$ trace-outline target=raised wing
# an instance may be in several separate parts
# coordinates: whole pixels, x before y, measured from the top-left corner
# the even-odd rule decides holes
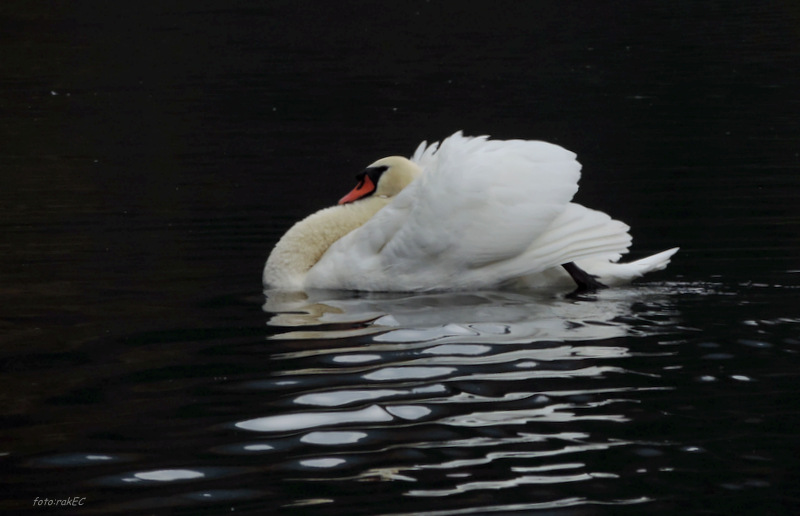
[[[335,243],[309,273],[309,284],[324,287],[324,282],[336,283],[347,288],[373,290],[424,290],[451,287],[459,282],[456,276],[483,268],[490,274],[492,265],[519,257],[550,225],[564,210],[578,188],[580,165],[575,159],[575,154],[555,145],[543,142],[516,140],[490,140],[485,136],[472,138],[463,136],[460,131],[439,144],[419,146],[412,159],[423,168],[423,174],[366,223]]]
[[[417,193],[418,199],[407,222],[387,245],[386,252],[414,255],[427,254],[453,259],[462,264],[475,267],[514,256],[524,251],[563,210],[579,188],[580,166],[573,153],[553,144],[537,141],[510,140],[506,141],[489,140],[486,136],[471,138],[456,133],[441,144],[435,152],[421,151],[418,162],[424,170]]]

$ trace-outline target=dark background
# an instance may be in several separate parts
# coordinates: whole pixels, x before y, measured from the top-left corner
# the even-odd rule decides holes
[[[175,361],[192,363],[190,349],[176,345],[130,355],[127,347],[175,339],[213,339],[208,326],[262,332],[260,271],[271,247],[294,220],[334,202],[351,188],[354,175],[373,160],[391,154],[410,155],[421,140],[436,141],[454,132],[551,141],[576,152],[584,166],[578,202],[607,212],[632,226],[634,258],[677,245],[683,248],[659,279],[701,285],[714,280],[731,285],[796,284],[800,253],[798,168],[800,158],[800,6],[795,2],[678,2],[432,1],[394,2],[256,1],[128,2],[1,2],[0,17],[0,326],[2,430],[8,432],[9,460],[71,448],[92,449],[92,436],[110,424],[111,395],[154,373],[141,369]],[[791,317],[798,310],[794,293],[759,302],[763,312]],[[121,421],[132,421],[155,406],[130,405]],[[714,321],[719,314],[710,306],[694,320]],[[159,372],[181,376],[184,369]]]
[[[789,239],[797,244],[796,231],[785,226],[799,217],[793,199],[798,153],[800,10],[791,2],[748,4],[699,2],[564,3],[560,2],[240,2],[233,4],[200,1],[132,4],[95,2],[10,3],[0,7],[3,120],[1,126],[5,240],[3,273],[16,281],[30,269],[33,256],[50,255],[35,276],[67,281],[93,273],[98,262],[114,262],[113,283],[120,285],[140,282],[191,260],[198,266],[219,268],[203,258],[197,232],[214,231],[217,245],[235,246],[238,262],[232,270],[207,271],[243,286],[253,281],[270,246],[291,220],[331,202],[349,188],[353,173],[380,156],[411,153],[420,140],[438,140],[457,130],[503,138],[545,139],[576,151],[585,168],[579,201],[631,223],[636,244],[648,251],[682,244],[684,260],[739,251],[747,258],[760,256]],[[67,250],[86,255],[61,266],[52,254]],[[262,241],[257,252],[228,223]],[[32,225],[48,234],[45,239],[28,230]]]

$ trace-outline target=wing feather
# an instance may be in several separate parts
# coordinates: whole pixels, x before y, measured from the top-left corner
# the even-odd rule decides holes
[[[423,169],[423,174],[366,223],[335,243],[312,270],[308,280],[316,286],[326,288],[325,282],[340,288],[372,290],[423,290],[458,287],[472,275],[482,275],[489,282],[505,281],[511,270],[538,268],[536,263],[523,264],[522,257],[530,252],[531,244],[544,235],[553,223],[566,209],[578,188],[581,167],[573,153],[556,145],[538,141],[510,140],[489,140],[487,136],[466,137],[459,132],[439,143],[428,145],[423,141],[411,158]]]
[[[485,263],[504,259],[522,252],[561,212],[577,191],[581,165],[575,160],[575,154],[555,145],[536,141],[511,140],[507,141],[490,140],[485,136],[469,138],[457,133],[439,144],[435,144],[414,155],[423,170],[413,207],[405,223],[383,250],[390,259],[398,256],[422,258],[432,256],[468,267],[478,267]]]

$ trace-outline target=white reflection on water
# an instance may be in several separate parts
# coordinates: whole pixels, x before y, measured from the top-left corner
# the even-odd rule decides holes
[[[624,416],[612,414],[587,415],[581,416],[577,414],[575,405],[567,403],[560,403],[532,409],[477,412],[443,419],[438,423],[463,427],[471,427],[505,425],[523,425],[533,422],[549,422],[547,423],[587,420],[594,420],[623,422],[628,420]],[[580,409],[591,408],[591,405],[583,405]]]
[[[247,383],[246,388],[280,391],[281,408],[266,415],[235,423],[236,428],[259,433],[277,448],[292,442],[303,450],[303,460],[290,466],[294,473],[305,468],[311,480],[318,481],[320,470],[360,481],[397,481],[411,484],[406,496],[445,497],[476,491],[527,489],[531,486],[604,482],[619,477],[582,459],[634,444],[630,440],[596,432],[631,421],[641,391],[669,389],[656,374],[627,367],[628,358],[666,355],[670,349],[650,346],[647,353],[632,351],[633,337],[659,335],[675,331],[677,314],[670,300],[670,287],[640,286],[603,291],[583,298],[570,298],[552,293],[486,292],[411,294],[372,294],[318,291],[303,293],[268,292],[263,309],[268,315],[270,358],[277,362],[266,379]],[[585,498],[556,498],[548,502],[530,504],[527,508],[549,508],[599,503]],[[614,504],[641,503],[644,499],[614,500]]]
[[[137,479],[156,481],[169,481],[195,479],[205,477],[204,473],[198,471],[179,469],[166,469],[162,470],[158,470],[137,473],[134,475]]]
[[[448,392],[447,383],[462,380],[492,385],[548,379],[599,378],[612,374],[636,373],[616,366],[599,364],[594,361],[633,356],[618,338],[644,330],[655,332],[670,312],[659,289],[639,287],[604,291],[585,299],[575,299],[546,294],[495,292],[412,294],[362,294],[322,291],[303,293],[269,292],[263,309],[270,314],[269,326],[292,329],[270,338],[284,341],[305,340],[319,344],[296,351],[275,353],[275,359],[294,359],[311,367],[289,367],[276,371],[273,375],[298,379],[300,388],[304,379],[332,377],[329,387],[297,392],[293,402],[299,406],[338,407],[367,402],[372,404],[357,410],[305,411],[273,415],[235,423],[238,428],[261,432],[288,432],[326,427],[434,417],[430,407],[500,403],[490,409],[438,416],[438,424],[465,427],[525,424],[532,421],[575,421],[583,419],[625,421],[619,414],[577,414],[597,406],[590,403],[561,403],[536,390],[505,393],[501,398]],[[528,399],[537,406],[519,410],[502,408],[503,402]],[[329,339],[344,339],[345,347],[321,345]],[[411,399],[425,402],[400,406],[395,403]],[[342,375],[348,378],[341,387],[337,385]],[[557,392],[548,394],[558,398],[566,395]]]
[[[237,427],[246,430],[265,432],[278,432],[293,431],[301,429],[349,423],[371,423],[391,421],[393,417],[376,404],[361,410],[350,411],[304,413],[263,417],[236,423]]]
[[[302,293],[267,292],[267,300],[262,309],[271,315],[268,323],[271,327],[292,329],[269,337],[278,340],[301,339],[334,339],[371,336],[372,342],[391,343],[457,342],[522,343],[553,340],[559,341],[596,340],[624,336],[631,327],[618,319],[631,313],[631,308],[635,303],[651,302],[664,292],[651,288],[627,288],[602,291],[588,298],[569,298],[549,293],[526,293],[501,291],[417,294],[357,294],[345,292],[317,291]]]
[[[652,501],[651,497],[643,497],[605,501],[590,500],[584,497],[568,497],[548,502],[540,503],[526,503],[484,506],[458,509],[451,509],[428,511],[424,512],[425,516],[448,516],[479,515],[496,513],[505,514],[517,513],[522,514],[529,514],[535,511],[550,511],[589,505],[608,506],[617,506],[641,504]],[[421,513],[393,513],[383,513],[387,516],[417,516]]]
[[[530,484],[552,484],[570,482],[584,481],[602,477],[609,478],[618,478],[617,475],[605,473],[578,473],[570,475],[524,475],[502,481],[485,481],[467,482],[459,485],[452,489],[432,490],[411,490],[408,495],[417,496],[427,496],[431,497],[440,496],[445,496],[463,493],[468,491],[489,489],[494,490]]]
[[[357,442],[368,435],[364,432],[312,432],[302,437],[300,441],[315,444],[328,445],[349,444]]]
[[[446,388],[442,385],[435,384],[411,389],[358,389],[354,390],[346,389],[341,389],[330,392],[319,392],[303,394],[294,399],[295,403],[303,405],[330,406],[337,406],[377,399],[388,399],[411,395],[416,395],[445,394]]]

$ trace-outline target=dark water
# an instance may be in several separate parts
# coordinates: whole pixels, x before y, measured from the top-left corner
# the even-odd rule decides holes
[[[1,511],[10,514],[676,514],[794,514],[800,507],[800,383],[800,188],[800,9],[788,1],[740,5],[694,2],[570,5],[559,2],[418,2],[384,4],[364,2],[212,2],[131,4],[82,2],[6,3],[0,7],[0,289]],[[669,269],[630,287],[572,300],[557,292],[518,293],[482,292],[417,296],[316,293],[308,297],[263,296],[259,276],[269,249],[293,221],[340,198],[362,166],[386,154],[410,154],[421,139],[439,139],[457,130],[506,138],[547,139],[577,152],[585,168],[578,201],[630,223],[636,257],[677,245],[682,247]],[[36,500],[74,500],[76,507],[36,506]]]

